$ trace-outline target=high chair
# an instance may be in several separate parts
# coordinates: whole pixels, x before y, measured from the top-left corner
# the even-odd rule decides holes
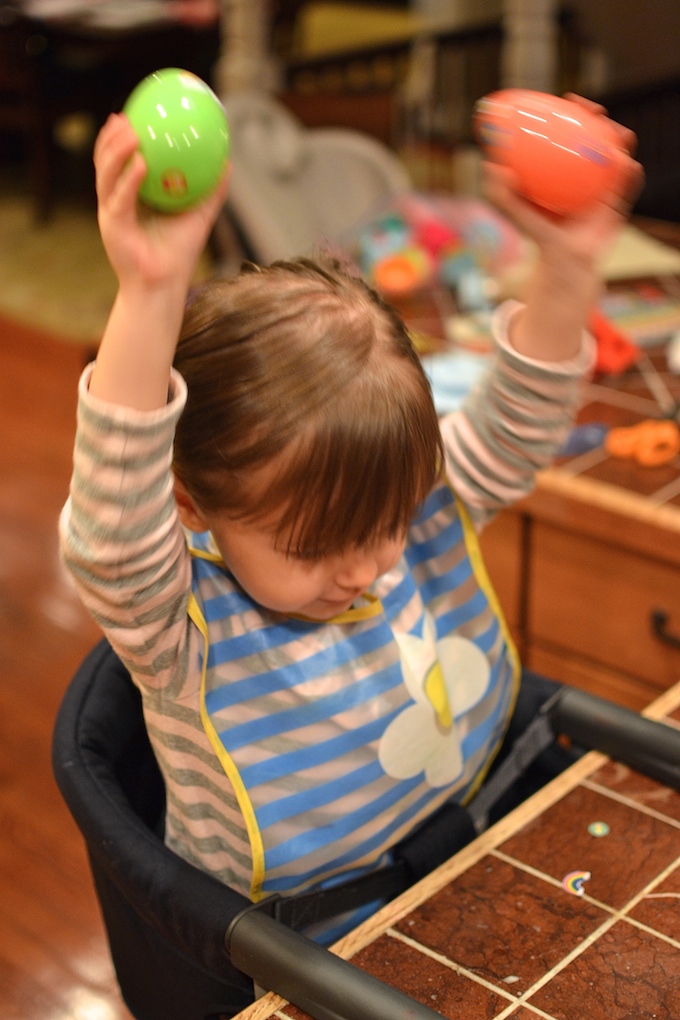
[[[467,808],[450,802],[394,850],[394,864],[371,875],[324,891],[252,905],[247,898],[182,859],[163,844],[165,788],[145,729],[139,692],[110,646],[103,640],[89,653],[67,689],[58,714],[53,738],[53,768],[60,790],[84,838],[118,981],[126,1004],[137,1020],[217,1020],[231,1016],[252,1002],[255,985],[279,993],[318,1020],[433,1020],[440,1015],[360,970],[293,929],[377,898],[390,898],[446,860],[484,828],[490,811],[512,782],[560,732],[602,750],[680,790],[680,732],[590,695],[559,686]]]

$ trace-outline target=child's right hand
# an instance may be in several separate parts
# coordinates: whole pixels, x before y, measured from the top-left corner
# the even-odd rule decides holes
[[[139,188],[146,172],[145,162],[139,150],[138,140],[128,119],[122,114],[112,114],[97,137],[94,152],[99,226],[106,253],[121,286],[133,283],[151,287],[166,284],[189,286],[195,265],[207,241],[210,231],[226,195],[227,173],[213,194],[199,204],[179,214],[157,214],[141,211],[137,202]]]

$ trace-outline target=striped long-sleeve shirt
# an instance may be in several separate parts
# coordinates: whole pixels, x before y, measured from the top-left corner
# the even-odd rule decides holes
[[[386,850],[448,797],[467,795],[482,775],[512,707],[508,689],[497,688],[481,719],[478,708],[492,688],[488,678],[501,669],[494,657],[503,642],[481,609],[475,609],[479,577],[472,572],[456,583],[465,593],[465,606],[451,609],[439,580],[442,562],[458,578],[467,555],[454,499],[434,493],[431,517],[414,523],[401,570],[379,579],[366,596],[382,605],[394,637],[374,648],[346,675],[335,668],[347,633],[333,621],[300,628],[280,639],[281,621],[251,603],[225,569],[209,575],[206,561],[191,555],[173,499],[171,465],[174,428],[187,396],[183,380],[173,372],[168,405],[154,412],[141,412],[108,404],[88,394],[89,369],[81,379],[72,489],[61,519],[62,554],[84,601],[141,689],[147,727],[167,788],[166,842],[181,856],[255,898],[272,889],[290,893],[337,873],[375,866]],[[497,353],[489,372],[462,410],[442,420],[448,482],[478,529],[500,508],[530,492],[536,471],[548,465],[571,423],[580,398],[581,380],[593,363],[590,341],[571,363],[539,363],[516,354],[507,341],[507,320],[513,309],[507,306],[495,318]],[[407,708],[435,716],[404,661],[416,662],[430,634],[435,656],[468,664],[477,678],[459,688],[444,676],[449,701],[439,714],[456,733],[437,760],[419,763],[417,748],[401,754]],[[252,714],[290,710],[292,702],[275,700],[302,696],[316,714],[297,744],[288,729],[260,726],[261,736],[248,736],[258,721]],[[335,746],[364,727],[372,758],[336,777],[332,755],[321,761],[319,748]],[[219,650],[242,643],[251,632],[269,643],[267,654],[222,656],[225,672],[220,673]],[[324,775],[308,786],[283,764],[307,761],[315,748],[314,770]],[[376,616],[358,607],[356,631],[363,642],[375,641]],[[380,654],[380,687],[372,717],[367,673]],[[399,808],[372,808],[395,800],[385,775],[409,786],[407,798],[399,787]],[[266,674],[272,682],[238,699],[235,692]],[[331,649],[334,668],[311,676],[307,664],[324,661]],[[297,659],[304,667],[295,681],[277,680]],[[321,717],[320,703],[340,699],[332,717]],[[425,578],[422,564],[436,546],[436,563]],[[319,820],[299,825],[317,799]],[[494,718],[494,729],[474,743],[488,716]],[[328,835],[309,845],[308,825]],[[342,716],[344,730],[329,735],[326,728]],[[375,715],[382,717],[379,739],[370,735]],[[361,700],[363,716],[347,714],[350,687],[353,713]],[[209,646],[201,628],[211,615]],[[199,595],[201,619],[190,611]],[[222,740],[216,753],[215,733],[223,726]],[[358,775],[367,776],[360,796]],[[461,765],[451,765],[462,747]],[[213,612],[215,605],[239,607]],[[479,650],[489,657],[480,666]]]

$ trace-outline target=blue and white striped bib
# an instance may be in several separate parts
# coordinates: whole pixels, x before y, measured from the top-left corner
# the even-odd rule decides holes
[[[240,589],[212,547],[210,534],[192,536],[193,590],[189,613],[203,635],[201,714],[208,737],[234,788],[246,823],[252,852],[252,900],[274,893],[289,894],[341,877],[353,877],[379,865],[389,850],[450,797],[464,803],[480,784],[501,741],[513,707],[519,680],[518,659],[481,560],[474,530],[464,509],[444,483],[432,492],[412,526],[403,560],[342,616],[322,623],[287,617],[262,609]]]

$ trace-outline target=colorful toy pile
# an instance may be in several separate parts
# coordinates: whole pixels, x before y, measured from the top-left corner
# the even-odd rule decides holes
[[[469,197],[429,196],[410,194],[400,198],[389,210],[362,229],[357,239],[358,259],[362,271],[370,282],[388,298],[396,298],[413,293],[436,282],[455,289],[461,310],[474,311],[490,307],[491,281],[505,267],[522,258],[523,242],[517,231],[485,202]]]

